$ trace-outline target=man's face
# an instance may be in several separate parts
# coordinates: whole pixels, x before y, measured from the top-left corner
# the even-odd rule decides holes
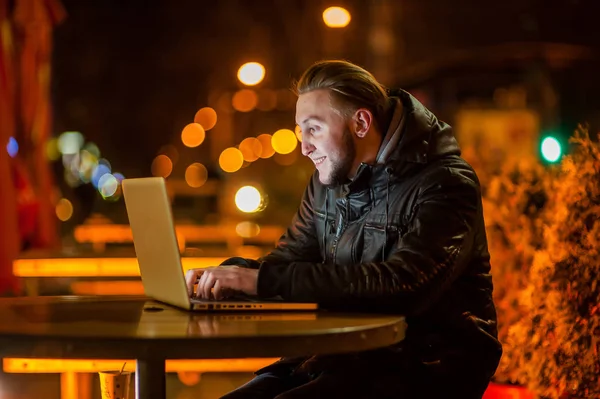
[[[353,135],[344,117],[331,104],[329,92],[325,90],[315,90],[299,96],[296,107],[296,122],[302,130],[302,153],[313,161],[319,173],[319,180],[323,185],[334,186],[344,183],[352,171],[356,155],[356,149]]]

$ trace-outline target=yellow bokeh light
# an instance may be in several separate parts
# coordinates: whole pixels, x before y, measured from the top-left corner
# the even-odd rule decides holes
[[[242,167],[244,160],[242,152],[238,148],[231,147],[224,150],[219,157],[219,165],[223,171],[230,173],[236,172]]]
[[[288,129],[280,129],[273,134],[271,142],[273,148],[277,153],[282,154],[288,154],[294,151],[297,146],[298,141],[295,133]]]
[[[171,160],[167,155],[161,154],[156,157],[153,161],[151,167],[151,171],[153,176],[157,176],[161,177],[166,178],[171,174],[173,168],[173,164]]]
[[[61,198],[57,203],[55,208],[55,212],[59,220],[66,222],[72,217],[73,213],[73,206],[71,202],[65,198]]]
[[[258,101],[258,97],[255,91],[250,89],[243,89],[238,91],[233,95],[232,100],[232,105],[235,110],[242,112],[248,112],[253,110],[257,105]]]
[[[182,141],[184,145],[191,148],[199,146],[204,141],[205,137],[205,131],[203,127],[198,123],[191,123],[186,125],[182,132],[181,137]]]
[[[242,65],[239,69],[237,74],[238,78],[242,83],[246,85],[251,86],[255,85],[259,83],[264,79],[265,75],[265,70],[264,66],[257,62],[249,62]]]
[[[257,160],[260,156],[262,152],[262,144],[257,138],[253,137],[249,137],[240,142],[239,149],[242,153],[243,157],[246,162],[253,162]]]
[[[253,222],[246,221],[236,224],[236,233],[241,237],[245,238],[249,238],[257,236],[260,232],[260,226]]]
[[[190,187],[196,188],[200,187],[206,183],[208,176],[208,172],[205,166],[200,163],[193,163],[186,168],[185,175],[185,179],[187,183]]]
[[[59,150],[58,143],[58,139],[56,138],[52,138],[47,141],[46,146],[46,154],[49,160],[54,161],[58,160],[60,158],[61,154]]]
[[[266,159],[269,158],[274,155],[275,151],[272,146],[271,142],[273,137],[269,134],[262,134],[257,137],[257,138],[261,144],[262,148],[261,155],[260,153],[260,158]]]
[[[235,203],[238,209],[243,212],[250,213],[258,212],[261,208],[262,202],[262,196],[257,188],[252,186],[244,186],[239,189],[235,195]]]
[[[323,19],[326,25],[331,28],[341,28],[346,27],[350,23],[351,17],[350,13],[345,9],[341,7],[328,7],[323,13]]]
[[[203,107],[195,113],[194,122],[199,124],[203,127],[205,131],[212,129],[216,125],[217,121],[217,113],[213,108],[209,107]]]

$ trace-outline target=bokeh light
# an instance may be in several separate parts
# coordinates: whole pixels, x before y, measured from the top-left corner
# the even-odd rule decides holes
[[[172,163],[175,164],[178,162],[179,158],[179,153],[177,149],[174,145],[170,144],[166,144],[168,145],[164,145],[159,149],[158,154],[163,154],[167,156],[171,159]]]
[[[328,7],[323,13],[323,19],[326,25],[331,28],[341,28],[346,27],[350,23],[351,17],[350,13],[345,9],[341,7]]]
[[[257,62],[249,62],[242,65],[238,70],[237,76],[240,82],[246,85],[251,86],[255,85],[259,83],[264,79],[265,75],[265,69],[263,65]]]
[[[262,200],[262,196],[260,192],[256,187],[250,186],[244,186],[237,191],[235,195],[235,203],[238,209],[243,212],[248,213],[253,213],[261,210]]]
[[[241,237],[245,238],[249,238],[257,236],[260,232],[260,226],[256,223],[248,221],[237,223],[236,228],[236,233]]]
[[[208,178],[208,172],[206,168],[203,164],[199,163],[193,163],[186,168],[185,175],[185,179],[187,183],[190,187],[196,188],[200,187],[205,184]]]
[[[47,158],[51,161],[57,161],[60,157],[60,152],[58,146],[58,139],[56,138],[52,138],[47,141],[46,146],[46,154]]]
[[[262,152],[262,144],[257,138],[253,137],[248,137],[243,140],[239,145],[239,149],[242,153],[243,157],[246,162],[253,162],[257,160],[260,156]]]
[[[181,139],[184,145],[188,147],[193,148],[199,146],[204,141],[205,137],[205,131],[203,127],[198,123],[191,123],[186,125],[181,134]]]
[[[97,145],[96,144],[92,142],[89,142],[84,145],[83,149],[91,154],[97,158],[100,158],[101,154],[99,149]]]
[[[236,172],[242,167],[244,160],[242,152],[239,149],[232,147],[226,149],[220,154],[219,159],[219,165],[223,171],[230,173]]]
[[[6,148],[9,155],[9,156],[14,158],[17,154],[19,149],[19,147],[18,143],[14,137],[10,137],[7,144]]]
[[[86,150],[82,150],[79,154],[79,163],[77,172],[81,180],[85,183],[89,183],[92,179],[92,175],[97,166],[98,166],[99,162],[96,156]]]
[[[248,89],[243,89],[238,91],[233,95],[232,100],[232,105],[235,110],[242,112],[249,112],[253,110],[257,106],[258,100],[257,94],[254,90]]]
[[[275,153],[274,158],[273,158],[276,163],[283,166],[289,166],[293,164],[297,161],[298,157],[298,153],[297,151],[293,151],[293,152],[286,154]]]
[[[117,191],[119,184],[118,180],[111,174],[104,174],[100,179],[98,183],[98,190],[104,199],[113,196]]]
[[[98,166],[93,170],[91,178],[91,182],[94,187],[99,188],[99,184],[102,177],[107,174],[110,174],[111,172],[110,168],[107,165],[103,164],[98,164]]]
[[[61,198],[57,203],[55,207],[55,212],[58,219],[64,222],[68,221],[72,217],[73,213],[73,206],[70,200],[65,198]]]
[[[203,127],[205,131],[212,129],[216,125],[217,121],[217,113],[213,108],[209,107],[204,107],[197,111],[194,118],[194,122],[199,124]]]
[[[59,151],[63,154],[75,154],[79,152],[83,145],[84,141],[83,135],[79,132],[73,131],[74,132],[69,131],[61,134],[58,139],[58,147]]]
[[[163,154],[161,154],[154,158],[151,167],[151,172],[153,176],[161,177],[166,178],[171,174],[173,168],[173,164],[170,158]]]
[[[274,155],[275,151],[272,146],[271,142],[273,137],[269,134],[262,134],[257,137],[261,145],[262,149],[260,156],[260,158],[266,159],[271,157]]]
[[[558,161],[562,154],[562,150],[561,146],[559,142],[556,138],[552,137],[547,137],[542,141],[541,148],[541,152],[544,159],[549,162],[554,162]]]
[[[288,154],[293,152],[296,147],[298,142],[295,133],[288,129],[280,129],[275,132],[272,137],[271,142],[273,148],[277,153],[282,154]]]
[[[125,178],[124,175],[120,173],[116,172],[118,173],[114,173],[113,175],[117,180],[120,184]]]

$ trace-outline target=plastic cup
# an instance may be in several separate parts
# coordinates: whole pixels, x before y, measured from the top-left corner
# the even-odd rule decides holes
[[[99,371],[101,394],[101,399],[128,399],[130,387],[131,376],[132,372],[115,370],[117,371]]]

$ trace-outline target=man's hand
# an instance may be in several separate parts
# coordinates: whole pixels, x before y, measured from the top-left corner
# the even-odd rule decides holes
[[[205,299],[215,299],[219,300],[237,292],[242,292],[248,295],[257,295],[257,284],[258,270],[236,266],[219,266],[197,269],[191,269],[186,272],[185,278],[189,296]],[[194,284],[198,284],[195,295],[194,294]]]

